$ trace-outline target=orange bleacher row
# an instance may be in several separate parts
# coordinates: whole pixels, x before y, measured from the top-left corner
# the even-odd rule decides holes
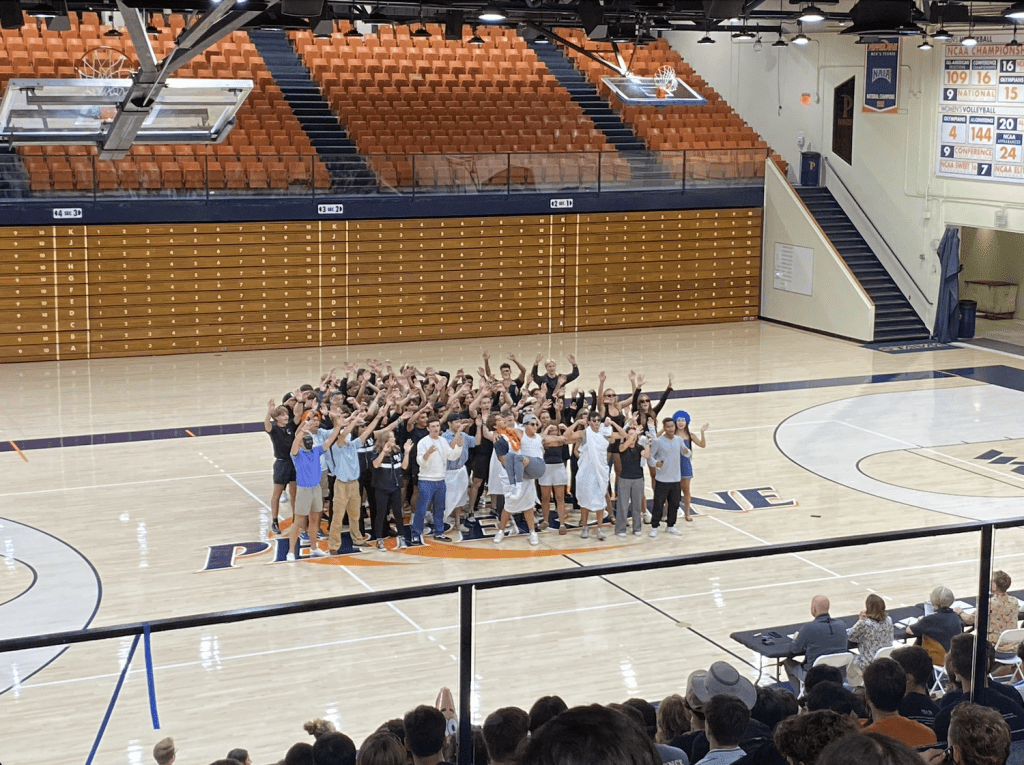
[[[309,31],[289,33],[297,51],[382,185],[586,184],[596,178],[629,179],[630,166],[517,34],[508,30],[480,28],[484,46],[444,40],[440,26],[427,25],[433,36],[425,40],[410,37],[409,29],[381,27],[373,38],[345,38],[348,24],[340,21],[331,38],[314,38]],[[328,188],[332,180],[247,33],[236,32],[187,64],[176,76],[253,79],[255,88],[239,112],[237,125],[222,146],[135,146],[123,161],[99,162],[92,148],[51,146],[20,149],[35,193],[80,191],[243,190]],[[761,176],[768,147],[663,40],[636,50],[621,46],[637,73],[651,74],[666,63],[709,101],[702,107],[625,107],[612,97],[611,103],[649,148],[660,151],[689,150],[662,158],[679,179],[728,178]],[[72,31],[52,33],[27,16],[24,29],[0,31],[0,86],[13,77],[76,77],[90,72],[90,61],[125,57],[122,78],[139,63],[128,36],[108,37],[95,12],[72,17]],[[150,38],[158,59],[170,52],[185,22],[180,15],[153,15],[158,33]],[[565,50],[592,82],[604,91],[605,68],[573,50]],[[578,30],[562,30],[561,35],[594,49]],[[510,155],[497,159],[450,157],[452,153]]]
[[[470,186],[491,184],[580,183],[580,176],[597,178],[599,157],[578,157],[570,163],[539,155],[566,152],[615,152],[606,139],[521,37],[501,29],[478,29],[485,43],[479,47],[444,39],[440,25],[426,25],[433,37],[424,40],[411,37],[408,29],[381,28],[373,39],[345,37],[348,25],[342,22],[330,38],[317,38],[304,31],[290,33],[294,45],[333,109],[339,114],[360,154],[368,155],[382,185]],[[400,157],[396,155],[445,155],[454,154],[536,154],[491,160],[455,158]],[[629,178],[629,164],[617,156],[602,163],[617,178]]]
[[[668,156],[663,161],[673,167],[676,177],[682,177],[684,165],[688,179],[745,177],[752,173],[763,177],[765,157],[770,147],[721,98],[663,38],[645,46],[620,45],[619,50],[635,74],[652,76],[663,66],[670,66],[678,76],[709,103],[701,106],[624,106],[609,90],[602,78],[610,74],[609,68],[565,46],[563,51],[610,102],[638,137],[643,139],[649,148],[660,151],[687,151],[686,155]],[[597,50],[578,29],[558,29],[559,34],[570,42]],[[772,156],[784,168],[784,163],[778,155]],[[750,153],[736,150],[753,149]],[[722,153],[723,149],[735,151]]]
[[[175,76],[254,80],[254,89],[238,113],[237,124],[223,145],[133,146],[127,158],[113,162],[97,160],[94,148],[82,146],[38,146],[21,148],[32,192],[195,190],[246,190],[330,187],[329,175],[280,90],[271,77],[255,47],[244,32],[235,32],[176,72]],[[72,30],[65,33],[36,28],[36,19],[26,16],[22,30],[3,30],[0,48],[0,86],[13,77],[26,78],[47,77],[76,78],[91,71],[91,61],[116,59],[119,52],[127,59],[124,72],[112,76],[123,77],[138,66],[138,58],[128,37],[105,37],[108,28],[100,24],[96,13],[83,13],[81,19],[72,14]],[[149,37],[158,60],[173,49],[175,36],[185,27],[181,15],[152,17],[159,34]]]

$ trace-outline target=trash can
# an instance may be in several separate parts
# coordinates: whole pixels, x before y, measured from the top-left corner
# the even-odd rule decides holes
[[[817,152],[801,152],[801,161],[800,184],[804,187],[819,187],[821,155]]]
[[[959,300],[959,322],[958,335],[959,339],[972,339],[975,334],[976,324],[977,302],[973,300]]]

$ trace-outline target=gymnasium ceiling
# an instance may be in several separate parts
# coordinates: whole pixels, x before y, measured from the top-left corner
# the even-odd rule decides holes
[[[356,3],[350,0],[121,0],[123,7],[151,12],[195,12],[198,18],[216,9],[226,16],[245,16],[242,28],[267,27],[308,28],[333,19],[356,20],[366,23],[390,23],[418,25],[421,21],[460,26],[478,24],[481,11],[497,11],[506,18],[500,23],[534,31],[564,27],[584,28],[593,39],[645,40],[667,29],[692,32],[756,30],[793,32],[810,2],[803,0],[405,0]],[[1024,17],[1024,1],[987,0],[965,3],[918,0],[817,0],[814,4],[825,20],[804,23],[804,32],[831,32],[859,36],[865,34],[900,34],[910,36],[933,32],[943,25],[954,34],[965,33],[970,25],[987,28],[1005,25],[1010,30],[1014,22],[1005,15],[1015,9]],[[0,0],[0,16],[5,28],[17,23],[20,9],[32,14],[55,15],[84,11],[119,12],[119,0]]]

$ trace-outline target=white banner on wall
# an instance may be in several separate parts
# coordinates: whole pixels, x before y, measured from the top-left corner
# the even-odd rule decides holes
[[[943,46],[943,67],[938,120],[939,153],[936,172],[938,176],[987,181],[1024,183],[1024,50],[1024,46],[1009,47],[1010,32],[1002,34],[978,35],[978,44],[969,48],[953,40]]]
[[[809,248],[775,242],[774,247],[774,288],[810,296],[813,294],[813,249]]]

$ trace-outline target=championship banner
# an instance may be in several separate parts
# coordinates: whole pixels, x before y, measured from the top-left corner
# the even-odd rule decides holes
[[[974,180],[1024,183],[1024,46],[1007,47],[1010,33],[978,36],[978,43],[970,48],[952,40],[943,47],[943,66],[938,119],[938,176]]]
[[[899,37],[882,37],[865,45],[865,90],[862,111],[872,113],[897,113],[898,105],[900,50]]]

